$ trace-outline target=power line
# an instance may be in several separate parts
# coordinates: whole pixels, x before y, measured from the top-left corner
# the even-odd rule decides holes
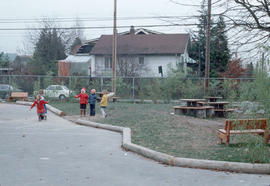
[[[67,18],[50,18],[52,19],[40,18],[36,19],[32,18],[4,18],[0,19],[0,23],[26,23],[53,22],[73,22],[80,21],[89,22],[94,21],[92,22],[112,21],[112,18],[108,17],[96,17],[75,18],[71,18],[65,17]],[[117,19],[121,21],[130,20],[135,20],[154,19],[184,19],[182,18],[194,19],[198,18],[202,15],[183,16],[175,15],[171,15],[173,16],[154,16],[134,17],[118,17]],[[218,16],[221,14],[212,14],[212,16]]]
[[[109,29],[114,28],[111,26],[84,26],[80,27],[54,27],[49,29],[61,29],[65,30],[82,29]],[[188,23],[184,24],[170,24],[164,25],[164,24],[146,25],[134,25],[134,27],[143,27],[147,28],[154,27],[166,27],[183,26],[197,26],[201,24],[192,23],[188,24]],[[42,30],[47,28],[38,27],[40,28],[0,28],[0,31],[14,31],[25,30],[23,31],[32,30]],[[117,28],[130,28],[130,25],[126,25],[124,26],[117,26]]]
[[[181,3],[175,0],[170,0],[170,2],[183,6],[194,7],[200,7],[205,6],[207,5],[201,4],[195,4]],[[222,0],[218,0],[215,2],[211,3],[212,7],[215,7],[213,5],[217,4],[218,3],[224,1]],[[218,7],[219,7],[219,5],[215,5]]]
[[[184,26],[189,27],[203,25],[202,23],[173,23],[169,24],[161,24],[143,25],[132,25],[137,28],[143,27],[147,28],[156,27],[167,27]],[[47,29],[71,30],[78,29],[85,29],[83,30],[92,29],[110,29],[114,27],[112,26],[80,26],[62,27],[53,27]],[[39,27],[33,28],[35,27],[24,28],[17,27],[13,28],[0,28],[0,31],[18,31],[39,30],[43,30],[47,28],[43,27]],[[130,28],[130,25],[123,25],[121,26],[117,26],[117,28]],[[226,23],[226,25],[235,25],[232,23]],[[210,23],[213,25],[218,24],[216,23]]]

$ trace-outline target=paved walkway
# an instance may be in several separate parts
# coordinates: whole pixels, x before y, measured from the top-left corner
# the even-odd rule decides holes
[[[47,121],[37,121],[37,117],[34,109],[30,112],[29,107],[16,105],[0,104],[0,186],[70,186],[87,186],[91,185],[104,186],[165,186],[174,185],[179,186],[183,185],[202,186],[227,185],[232,186],[237,185],[253,186],[257,185],[270,186],[270,175],[262,175],[240,174],[213,171],[196,169],[173,167],[163,165],[130,152],[126,152],[121,149],[121,135],[118,133],[87,127],[79,126],[50,113]]]

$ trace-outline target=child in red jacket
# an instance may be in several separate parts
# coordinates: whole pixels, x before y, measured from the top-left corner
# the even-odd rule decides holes
[[[45,119],[47,119],[45,112],[45,110],[44,105],[49,103],[43,100],[41,100],[41,97],[39,93],[36,97],[36,99],[32,105],[30,109],[31,110],[36,104],[37,108],[37,112],[39,122],[40,121],[43,119],[47,120]]]
[[[84,87],[83,89],[82,87],[81,92],[81,93],[74,97],[76,98],[80,98],[80,115],[81,117],[86,115],[86,107],[88,103],[88,96]]]

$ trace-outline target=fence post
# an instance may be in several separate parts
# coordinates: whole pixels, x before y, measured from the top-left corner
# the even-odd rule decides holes
[[[8,84],[11,85],[11,75],[9,73],[8,78]]]
[[[103,77],[101,77],[100,87],[101,85],[100,89],[101,87],[101,93],[103,89]]]
[[[72,84],[71,81],[71,76],[69,76],[69,88],[71,89]]]
[[[135,84],[134,86],[135,82],[135,78],[133,76],[132,87],[132,92],[133,102],[135,102]]]
[[[206,81],[206,78],[203,78],[204,82],[203,84],[204,88],[204,96],[206,96],[206,89],[205,85]]]
[[[40,78],[40,76],[38,76],[38,85],[39,89],[41,89]]]

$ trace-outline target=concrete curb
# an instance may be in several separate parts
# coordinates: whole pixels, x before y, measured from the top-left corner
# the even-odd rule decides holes
[[[79,119],[75,122],[78,124],[92,127],[97,128],[105,129],[108,130],[122,133],[123,131],[123,127],[116,126],[103,124],[93,122],[80,119]]]
[[[62,111],[48,104],[46,106],[48,110],[49,110],[57,115],[61,116],[65,116],[66,115],[65,112]],[[32,102],[20,101],[16,101],[16,104],[25,105],[30,106],[34,103]]]
[[[131,151],[146,157],[166,164],[174,166],[194,168],[217,170],[236,172],[246,173],[259,174],[270,174],[270,164],[257,164],[245,163],[231,162],[221,161],[209,160],[205,160],[186,158],[175,157],[140,146],[132,143],[131,140],[131,129],[129,128],[120,127],[111,125],[95,123],[96,122],[86,121],[81,119],[77,119],[76,123],[82,125],[98,128],[114,131],[122,133],[122,147],[127,150]]]

